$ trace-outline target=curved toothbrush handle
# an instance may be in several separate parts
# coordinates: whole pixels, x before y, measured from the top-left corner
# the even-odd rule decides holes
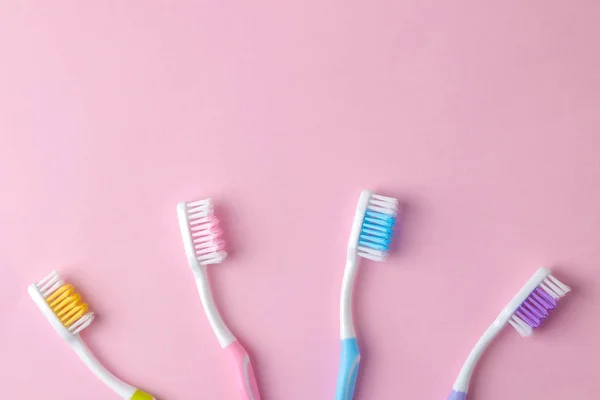
[[[94,356],[85,344],[79,335],[75,335],[68,340],[68,342],[81,359],[98,378],[110,388],[118,394],[124,399],[129,400],[156,400],[153,396],[136,388],[135,387],[124,382],[115,376],[104,367]]]
[[[353,399],[359,367],[361,357],[356,338],[348,338],[341,341],[341,354],[336,389],[335,400],[351,400]]]
[[[464,364],[454,384],[453,389],[447,400],[466,400],[470,381],[477,363],[484,352],[497,335],[498,335],[507,323],[508,319],[501,314],[484,333],[475,345]]]
[[[260,396],[254,372],[250,360],[249,355],[239,342],[236,340],[224,349],[227,350],[234,365],[237,370],[238,376],[238,386],[243,400],[260,400]]]

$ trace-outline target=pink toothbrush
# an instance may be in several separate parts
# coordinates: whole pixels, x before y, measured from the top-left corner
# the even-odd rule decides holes
[[[222,348],[227,351],[237,371],[239,389],[243,400],[261,400],[254,372],[248,354],[228,328],[222,319],[214,302],[207,276],[206,265],[221,263],[227,256],[218,219],[214,214],[212,200],[206,199],[187,203],[182,201],[177,207],[178,218],[185,250],[189,263],[195,278],[203,307],[210,324]]]

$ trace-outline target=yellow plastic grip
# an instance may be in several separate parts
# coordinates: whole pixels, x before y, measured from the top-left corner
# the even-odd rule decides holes
[[[140,390],[137,390],[133,395],[131,398],[131,400],[155,400],[155,398],[151,395]]]

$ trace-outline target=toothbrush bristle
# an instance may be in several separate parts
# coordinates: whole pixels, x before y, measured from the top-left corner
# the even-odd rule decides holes
[[[550,274],[544,280],[528,297],[519,307],[512,316],[509,322],[517,331],[521,336],[525,337],[533,335],[534,329],[540,327],[546,318],[549,316],[550,312],[556,308],[558,300],[566,295],[571,289]]]
[[[376,261],[383,261],[386,257],[389,250],[398,209],[399,203],[397,199],[389,197],[373,194],[370,198],[363,220],[359,237],[358,246],[358,255]]]
[[[65,284],[57,271],[54,271],[36,284],[39,291],[46,301],[48,305],[63,325],[72,333],[77,334],[90,325],[94,318],[94,313],[89,311],[89,307],[82,299],[80,294],[76,292],[72,284]]]
[[[220,263],[226,258],[225,243],[223,239],[223,233],[220,227],[220,223],[214,212],[211,198],[203,200],[186,203],[187,219],[191,237],[193,242],[195,255],[198,261],[202,265]]]

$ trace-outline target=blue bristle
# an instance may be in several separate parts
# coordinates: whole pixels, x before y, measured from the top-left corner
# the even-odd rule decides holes
[[[361,234],[365,234],[383,238],[389,238],[391,235],[391,230],[386,230],[372,229],[367,226],[364,223],[361,230]]]
[[[359,237],[359,241],[369,241],[376,244],[380,244],[388,247],[391,239],[390,237],[378,237],[366,234],[361,234]]]
[[[392,230],[392,227],[383,226],[369,223],[367,222],[363,222],[361,230],[368,229],[370,229],[382,232],[387,234],[391,234]]]
[[[363,222],[367,222],[373,224],[389,227],[393,227],[395,223],[395,217],[391,215],[381,213],[373,211],[367,210],[365,214],[365,217]]]
[[[393,232],[393,226],[395,222],[395,218],[390,215],[368,210],[365,214],[365,217],[361,229],[359,239],[359,245],[386,252],[389,251],[391,241]]]

